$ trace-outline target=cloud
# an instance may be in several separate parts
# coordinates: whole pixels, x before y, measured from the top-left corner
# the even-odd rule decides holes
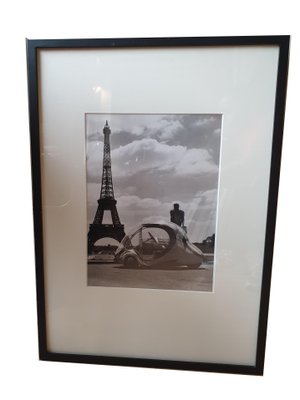
[[[195,220],[204,221],[207,217],[208,214],[212,212],[214,217],[216,213],[217,197],[217,189],[210,190],[197,192],[194,197],[190,203],[185,205],[187,210],[188,210],[187,217],[188,220]],[[202,217],[204,214],[205,218]]]
[[[158,209],[163,204],[158,199],[150,198],[143,198],[141,199],[140,197],[133,195],[135,196],[123,196],[119,197],[118,201],[121,202],[124,207],[131,207],[135,209],[137,207],[148,210],[151,208]]]
[[[188,228],[189,237],[194,241],[201,241],[207,237],[215,233],[216,223],[217,196],[218,192],[217,189],[211,189],[213,190],[201,191],[197,192],[191,202],[181,204],[181,208],[185,211],[185,223]]]
[[[86,161],[87,181],[90,182],[101,182],[102,174],[102,169],[103,147],[103,142],[96,141],[92,141],[87,143],[86,152]]]
[[[112,172],[114,187],[115,197],[128,196],[136,195],[142,198],[156,198],[162,201],[171,203],[175,201],[191,202],[200,190],[205,191],[213,189],[217,187],[218,177],[218,168],[214,163],[210,154],[206,149],[188,149],[183,146],[171,146],[160,143],[153,139],[142,139],[120,147],[112,151],[111,155],[112,159]],[[98,184],[98,193],[100,190],[101,179],[102,171],[102,159],[103,145],[94,142],[89,145],[89,149],[87,165],[87,182]]]
[[[219,137],[221,133],[221,128],[217,128],[213,130],[212,135],[218,136]]]
[[[157,172],[166,172],[183,176],[199,175],[203,174],[216,172],[217,168],[209,152],[205,149],[188,149],[181,145],[171,146],[164,143],[160,143],[154,139],[143,139],[136,140],[124,146],[122,146],[112,151],[112,157],[114,164],[114,176],[129,176],[136,173],[138,169],[140,172],[144,171],[153,170]]]
[[[182,124],[179,119],[173,119],[175,118],[170,116],[166,116],[159,119],[154,119],[146,124],[145,123],[138,125],[132,129],[132,133],[137,136],[150,138],[154,138],[160,141],[166,141],[170,140],[180,132],[184,129]]]
[[[211,154],[205,149],[188,149],[181,145],[171,146],[164,143],[159,143],[157,140],[148,138],[134,141],[111,151],[112,166],[113,178],[124,177],[128,178],[139,173],[143,173],[170,174],[182,177],[189,176],[199,176],[210,173],[216,173],[218,169],[214,162]],[[103,144],[102,142],[92,142],[88,144],[87,161],[87,176],[89,182],[97,182],[101,181]]]
[[[219,117],[219,115],[205,115],[201,117],[203,118],[198,118],[194,123],[195,126],[202,127],[202,126],[209,125],[217,121]]]
[[[155,139],[159,142],[172,145],[181,145],[190,148],[204,148],[210,151],[216,164],[218,164],[220,145],[220,135],[216,133],[221,129],[222,115],[218,114],[166,114],[162,115],[144,114],[87,114],[86,119],[86,132],[88,140],[102,140],[102,131],[107,119],[112,130],[111,140],[112,148],[123,146],[137,139],[150,138]]]

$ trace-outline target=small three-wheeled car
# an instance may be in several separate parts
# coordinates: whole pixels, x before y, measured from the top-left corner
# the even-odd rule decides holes
[[[184,229],[172,223],[157,224],[145,223],[135,228],[127,235],[123,239],[115,253],[115,258],[116,262],[120,263],[129,268],[148,267],[186,266],[189,268],[198,268],[201,264],[204,257],[202,251],[190,242]]]

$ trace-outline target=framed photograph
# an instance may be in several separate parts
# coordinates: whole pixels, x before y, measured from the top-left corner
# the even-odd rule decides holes
[[[281,153],[288,68],[289,36],[236,37],[27,40],[28,82],[35,240],[39,352],[41,360],[177,369],[258,375],[263,374]]]

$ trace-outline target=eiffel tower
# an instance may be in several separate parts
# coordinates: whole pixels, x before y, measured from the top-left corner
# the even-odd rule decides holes
[[[108,237],[112,238],[120,242],[125,235],[124,229],[124,225],[121,224],[116,205],[117,202],[114,197],[111,167],[110,142],[110,137],[111,131],[107,120],[103,130],[104,137],[103,160],[102,182],[101,186],[100,197],[98,200],[98,207],[92,224],[89,225],[88,240],[88,252],[89,254],[93,253],[95,242],[101,238]],[[110,224],[103,224],[103,217],[105,209],[106,210],[110,211],[112,223]]]

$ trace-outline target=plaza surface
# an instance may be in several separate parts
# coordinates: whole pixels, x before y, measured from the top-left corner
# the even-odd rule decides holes
[[[202,291],[212,291],[213,273],[213,264],[204,264],[200,267],[196,269],[189,269],[185,266],[173,266],[160,268],[156,267],[142,268],[126,268],[120,264],[108,263],[95,263],[93,264],[88,264],[88,286],[124,287],[129,288],[141,288],[158,289],[179,290]]]

